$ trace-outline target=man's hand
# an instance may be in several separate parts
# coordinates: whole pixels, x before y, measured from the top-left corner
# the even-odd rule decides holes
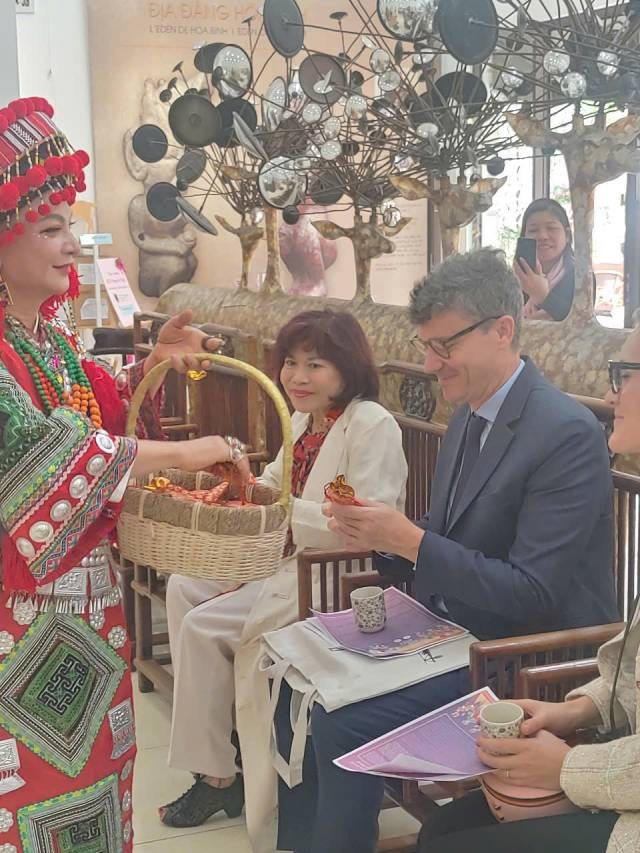
[[[323,504],[323,512],[329,520],[329,528],[344,540],[346,549],[354,550],[374,550],[395,553],[412,562],[416,561],[420,544],[425,532],[416,526],[401,513],[382,503],[360,500],[361,506],[344,506],[329,502]]]
[[[145,373],[154,366],[170,357],[174,369],[181,374],[191,370],[207,369],[212,363],[207,361],[199,362],[193,355],[205,351],[215,352],[221,344],[221,340],[210,336],[204,332],[189,325],[192,319],[193,313],[188,309],[169,319],[160,330],[157,343],[145,362]]]
[[[544,729],[531,738],[513,739],[505,739],[479,738],[477,742],[479,759],[485,764],[497,770],[500,777],[517,786],[530,787],[556,791],[561,789],[560,778],[562,767],[570,748],[564,741]]]

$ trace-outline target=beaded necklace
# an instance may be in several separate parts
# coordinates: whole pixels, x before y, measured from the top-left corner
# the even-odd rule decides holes
[[[68,406],[90,419],[94,428],[100,428],[102,424],[101,412],[90,383],[82,367],[78,355],[64,335],[47,324],[43,326],[45,336],[54,356],[49,362],[43,355],[36,342],[31,339],[23,325],[13,318],[8,318],[7,338],[28,369],[43,405],[44,411],[48,415],[58,406]]]

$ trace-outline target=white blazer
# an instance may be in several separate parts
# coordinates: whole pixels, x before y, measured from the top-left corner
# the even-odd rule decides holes
[[[297,552],[305,548],[341,549],[342,543],[328,528],[327,520],[321,513],[325,485],[342,473],[358,497],[384,502],[400,511],[404,510],[407,469],[400,428],[391,414],[376,402],[355,400],[347,406],[326,437],[300,497],[293,500],[292,533]],[[246,622],[241,645],[235,656],[236,723],[241,745],[245,790],[247,827],[254,853],[275,853],[277,831],[277,777],[271,761],[267,678],[259,671],[261,635],[296,621],[298,614],[297,589],[297,558],[295,554],[284,560],[275,575],[268,579]],[[273,462],[266,467],[260,481],[276,489],[281,489],[282,450]],[[306,429],[309,416],[295,412],[292,418],[293,436],[295,442]]]

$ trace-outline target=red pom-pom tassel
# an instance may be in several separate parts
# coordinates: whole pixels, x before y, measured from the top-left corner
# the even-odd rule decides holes
[[[90,158],[87,152],[82,149],[78,149],[75,153],[76,158],[80,164],[81,168],[85,168],[90,162]]]
[[[43,165],[48,175],[53,176],[60,176],[63,172],[63,162],[61,157],[55,156],[49,156],[45,161]]]
[[[39,205],[38,210],[39,215],[42,217],[48,216],[51,212],[51,209],[49,205],[45,203],[43,203]]]
[[[39,217],[38,213],[34,210],[30,209],[25,215],[25,219],[28,223],[33,224],[38,221]]]
[[[26,174],[27,181],[28,181],[31,188],[38,189],[47,181],[48,177],[47,172],[43,166],[37,165],[29,168]]]
[[[10,211],[16,208],[20,199],[20,194],[17,187],[11,182],[0,186],[0,211]]]
[[[24,99],[16,99],[8,104],[9,109],[13,110],[13,111],[18,119],[24,118],[27,113],[27,106]]]

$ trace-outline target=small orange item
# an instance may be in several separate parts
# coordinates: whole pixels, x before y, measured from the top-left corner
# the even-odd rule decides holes
[[[331,502],[342,505],[363,506],[355,496],[355,490],[347,483],[344,475],[337,475],[333,481],[325,486],[324,491],[325,497]]]

